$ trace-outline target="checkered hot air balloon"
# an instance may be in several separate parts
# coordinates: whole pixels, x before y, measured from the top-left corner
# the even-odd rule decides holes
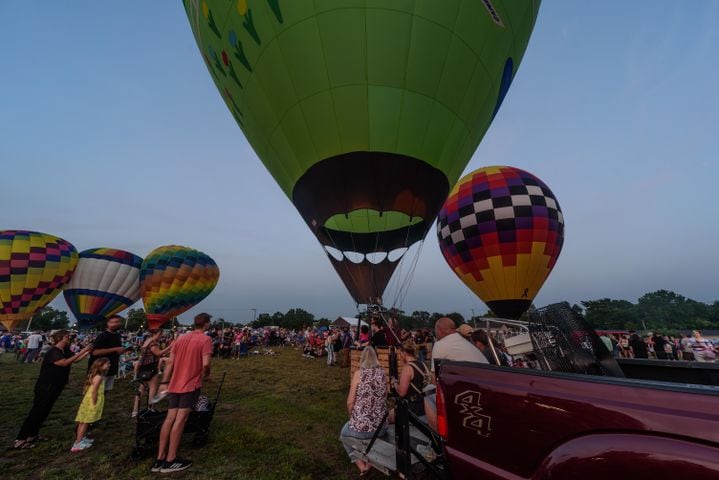
[[[95,248],[83,251],[79,255],[79,262],[72,278],[63,291],[64,296],[68,306],[77,320],[80,328],[85,329],[97,324],[129,307],[140,299],[140,269],[142,262],[142,258],[132,253],[122,250],[110,248]]]
[[[424,239],[451,187],[458,179],[500,107],[521,62],[538,14],[540,0],[329,1],[307,0],[183,0],[184,6],[202,58],[224,102],[252,147],[317,238],[350,294],[358,304],[378,303],[407,249]]]
[[[0,231],[0,321],[7,329],[11,329],[21,322],[26,321],[36,312],[53,300],[72,276],[78,261],[77,251],[73,245],[63,239],[47,234],[37,232],[16,230]]]
[[[159,247],[148,254],[142,264],[140,274],[140,283],[141,293],[147,316],[149,328],[158,328],[172,318],[193,307],[210,294],[219,281],[219,269],[214,260],[204,253],[191,248],[171,245]]]
[[[503,318],[517,319],[526,311],[553,268],[561,251],[564,237],[564,219],[556,198],[547,185],[534,175],[514,167],[493,166],[481,168],[463,177],[450,194],[439,214],[437,226],[440,249],[450,267],[465,284],[486,303],[493,312]]]

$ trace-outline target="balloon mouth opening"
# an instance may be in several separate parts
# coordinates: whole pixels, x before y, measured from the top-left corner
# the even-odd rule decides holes
[[[369,208],[354,210],[350,212],[334,214],[324,222],[323,228],[328,232],[336,232],[366,234],[373,234],[394,231],[400,229],[408,228],[424,222],[423,218],[419,216],[412,216],[400,211],[382,211]]]
[[[170,320],[168,317],[162,314],[146,314],[147,323],[149,329],[158,329],[162,327],[166,323]]]

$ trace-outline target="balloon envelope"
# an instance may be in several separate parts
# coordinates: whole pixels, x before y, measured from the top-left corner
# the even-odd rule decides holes
[[[139,277],[142,258],[127,251],[109,248],[96,248],[83,251],[79,255],[79,262],[72,278],[63,291],[64,296],[68,306],[77,320],[80,327],[85,328],[112,316],[131,306],[140,298],[140,286]]]
[[[456,182],[498,110],[524,54],[536,17],[540,1],[472,0],[353,2],[302,0],[184,0],[184,4],[197,44],[218,90],[252,147],[316,236],[356,303],[376,303],[408,247],[424,238],[451,187]]]
[[[219,281],[219,269],[214,260],[204,253],[194,249],[186,247],[172,245],[159,247],[148,254],[142,263],[140,274],[141,293],[147,316],[149,328],[158,328],[170,319],[190,309],[210,294]]]
[[[517,319],[528,308],[554,266],[561,251],[564,237],[564,219],[556,198],[546,184],[532,174],[514,167],[493,166],[478,169],[462,178],[451,193],[439,214],[437,226],[440,249],[450,267],[465,284],[486,303],[495,314],[504,318]]]
[[[27,320],[37,311],[48,304],[61,290],[71,277],[78,261],[78,255],[74,246],[61,238],[38,232],[14,230],[0,231],[0,321],[9,330],[19,323]]]

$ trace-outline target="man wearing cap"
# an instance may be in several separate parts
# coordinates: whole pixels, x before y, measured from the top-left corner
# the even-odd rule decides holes
[[[463,337],[468,340],[471,341],[471,336],[474,330],[473,329],[470,325],[465,323],[461,325],[457,328],[457,332]]]

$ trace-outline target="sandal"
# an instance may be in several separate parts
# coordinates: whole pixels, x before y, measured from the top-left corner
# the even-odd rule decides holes
[[[31,441],[24,440],[22,441],[17,441],[13,444],[12,449],[17,450],[34,448],[35,446],[33,442]]]

